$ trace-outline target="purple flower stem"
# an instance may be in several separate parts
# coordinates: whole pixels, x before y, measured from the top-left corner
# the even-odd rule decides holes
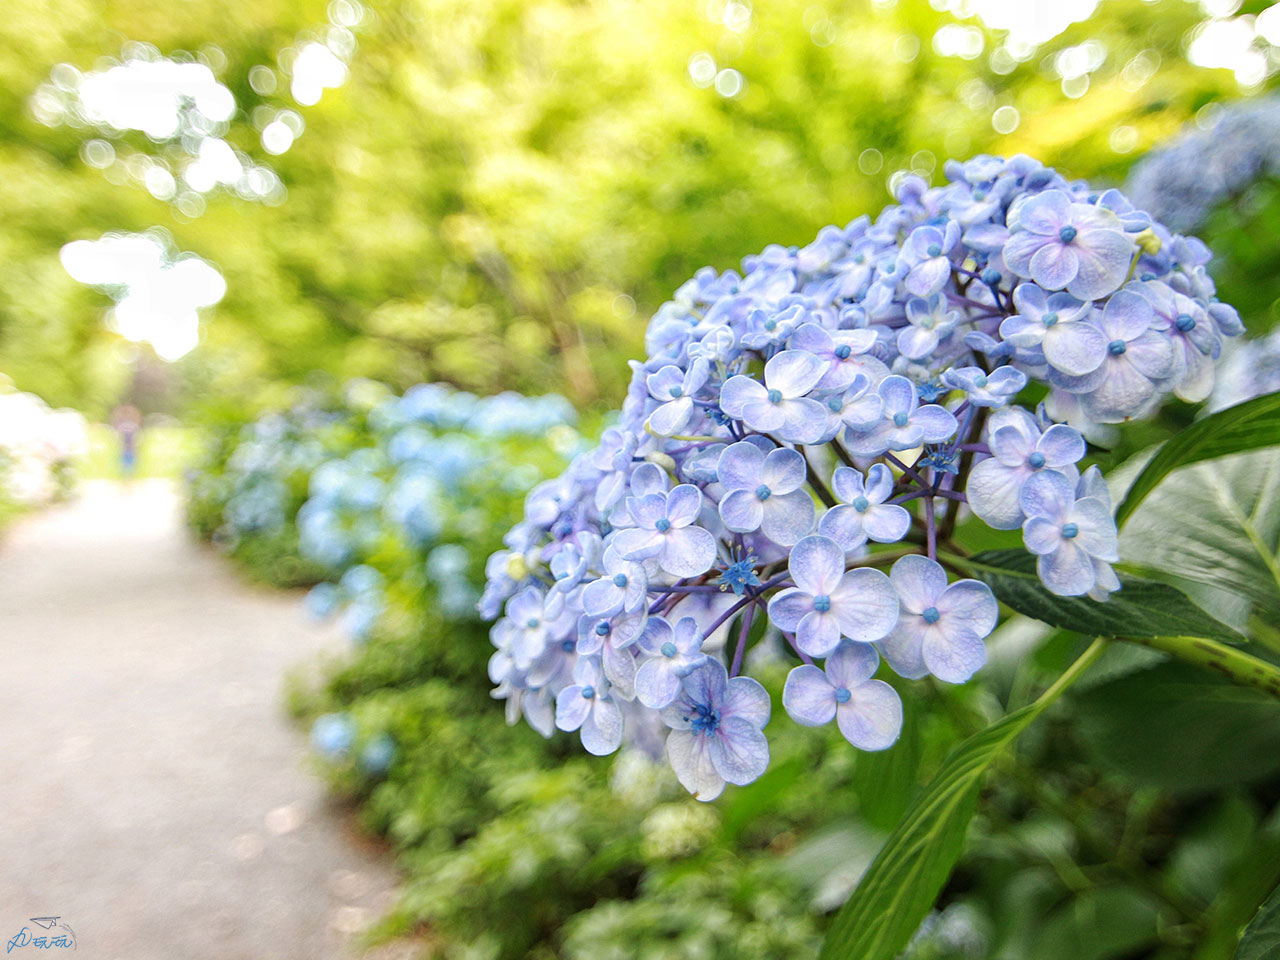
[[[743,618],[739,632],[737,644],[729,675],[733,678],[739,674],[746,646],[748,635],[752,625],[757,607],[753,605],[747,611]]]
[[[957,450],[963,452],[970,452],[991,455],[990,447],[984,443],[962,443],[957,446]]]
[[[927,553],[929,559],[936,560],[936,528],[934,510],[934,500],[932,496],[925,498],[924,503]],[[958,510],[958,506],[954,509]]]
[[[782,635],[800,659],[807,665],[813,665],[813,660],[806,654],[800,650],[796,644],[794,634],[782,632]]]
[[[900,469],[906,477],[913,481],[919,486],[923,488],[930,488],[932,485],[927,481],[912,467],[908,466],[891,453],[886,453],[885,458],[892,464]]]
[[[967,498],[964,493],[952,491],[948,489],[928,490],[918,490],[893,498],[887,502],[893,504],[901,504],[922,497],[939,497],[960,502],[967,502]]]

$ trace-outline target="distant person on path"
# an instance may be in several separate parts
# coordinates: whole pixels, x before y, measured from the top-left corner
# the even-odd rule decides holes
[[[121,476],[127,480],[132,479],[136,471],[138,438],[141,430],[141,414],[137,407],[127,403],[118,407],[113,414],[113,426],[119,435],[121,444]]]

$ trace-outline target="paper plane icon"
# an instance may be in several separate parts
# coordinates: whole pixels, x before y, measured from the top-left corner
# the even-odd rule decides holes
[[[51,929],[57,922],[61,918],[58,916],[54,916],[52,917],[37,917],[29,918],[31,922],[45,929]]]

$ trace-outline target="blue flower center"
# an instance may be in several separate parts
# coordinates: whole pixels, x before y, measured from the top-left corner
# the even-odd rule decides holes
[[[681,397],[683,392],[681,387],[677,386],[670,389],[670,395],[673,399],[677,399]]]
[[[764,324],[764,329],[769,332],[773,332],[777,327],[777,322],[773,319],[768,319]]]
[[[837,346],[833,352],[836,357],[841,360],[847,359],[851,354],[851,347],[845,343],[841,345]]]
[[[1029,465],[1034,469],[1039,469],[1043,467],[1046,461],[1044,455],[1038,451],[1034,451],[1028,458]]]
[[[1182,332],[1187,332],[1195,328],[1196,324],[1196,319],[1186,314],[1182,314],[1176,318],[1175,325],[1178,330]]]
[[[611,631],[611,625],[606,621],[599,621],[594,628],[595,633],[599,636],[607,636]]]
[[[860,495],[853,500],[851,505],[852,505],[856,512],[862,513],[869,509],[870,504],[868,499],[864,496]]]
[[[936,607],[932,606],[922,611],[921,615],[925,622],[931,624],[936,623],[940,618],[940,614]]]
[[[677,648],[670,640],[661,644],[660,651],[665,658],[674,658],[677,653]]]
[[[527,620],[526,625],[529,629],[536,629],[540,624],[539,618],[533,617]]]
[[[658,519],[655,523],[655,528],[658,532],[663,533],[667,532],[671,528],[671,523],[668,518],[663,517]]]
[[[820,613],[825,613],[829,611],[831,607],[831,600],[829,595],[819,595],[814,598],[813,602],[814,610]]]
[[[836,690],[835,694],[837,702],[841,704],[847,703],[851,698],[851,693],[846,687],[841,687]]]
[[[1119,339],[1111,341],[1108,345],[1108,349],[1111,354],[1117,356],[1124,354],[1126,352],[1127,346],[1126,341]]]
[[[772,389],[767,392],[767,397],[770,403],[777,404],[781,402],[783,398],[781,391],[776,389]]]
[[[1063,537],[1067,539],[1071,539],[1077,536],[1079,532],[1078,524],[1074,523],[1067,523],[1062,528],[1061,532]]]
[[[1042,323],[1046,328],[1054,326],[1058,322],[1059,318],[1058,314],[1055,312],[1046,313],[1042,318]]]
[[[772,492],[768,486],[762,484],[755,491],[756,496],[762,501],[768,500]]]
[[[622,573],[618,573],[612,578],[614,585],[620,588],[624,587],[628,584],[628,579],[626,575]]]
[[[593,687],[589,685],[581,687],[581,694],[584,699],[590,699],[594,697],[595,691]]]
[[[842,398],[836,396],[828,399],[828,407],[833,412],[839,412],[842,408],[843,405]]]
[[[905,412],[899,412],[894,414],[893,421],[896,427],[902,428],[908,425],[909,415]]]
[[[573,652],[576,647],[576,643],[572,639],[567,639],[561,642],[561,647],[564,652],[567,653]]]
[[[980,278],[983,283],[990,287],[997,285],[1002,280],[1002,274],[998,271],[992,268],[986,268],[980,273]]]
[[[695,704],[696,713],[691,722],[691,729],[694,734],[703,734],[709,736],[713,735],[718,728],[720,721],[720,712],[709,705]]]
[[[973,381],[976,387],[981,388],[979,389],[987,387],[988,380],[986,376],[980,373]]]
[[[941,255],[942,249],[940,244],[934,243],[927,248],[927,253],[929,257],[937,257]]]
[[[1067,225],[1061,228],[1059,232],[1060,241],[1064,244],[1070,244],[1076,238],[1078,230],[1073,226]]]

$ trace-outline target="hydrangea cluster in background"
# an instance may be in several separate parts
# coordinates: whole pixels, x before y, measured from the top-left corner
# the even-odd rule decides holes
[[[320,616],[340,611],[344,631],[355,640],[367,638],[385,606],[387,571],[375,567],[402,556],[435,587],[435,596],[446,617],[473,617],[478,591],[468,577],[469,557],[465,543],[489,525],[483,506],[488,491],[499,490],[508,498],[526,492],[544,474],[531,462],[522,463],[500,444],[505,440],[551,436],[551,445],[570,450],[578,441],[571,404],[558,395],[529,398],[510,392],[483,398],[439,384],[422,384],[409,389],[403,396],[383,398],[367,412],[368,440],[341,456],[313,465],[308,486],[309,497],[296,514],[301,555],[341,577],[317,586],[307,600],[309,608]]]
[[[1171,231],[1116,190],[1096,191],[1026,157],[949,162],[945,187],[905,176],[882,214],[824,230],[803,249],[774,246],[744,260],[742,274],[704,268],[653,316],[618,422],[561,476],[532,490],[521,522],[490,561],[481,612],[495,618],[490,676],[513,721],[521,715],[539,731],[577,730],[588,752],[610,754],[626,739],[667,757],[682,783],[702,800],[758,778],[768,765],[769,696],[743,669],[748,646],[779,636],[797,661],[781,698],[788,714],[801,725],[835,724],[854,746],[877,751],[895,742],[904,716],[896,690],[875,677],[882,657],[899,676],[961,683],[982,666],[999,607],[984,583],[952,576],[951,537],[963,506],[995,529],[1020,531],[1045,586],[1055,594],[1104,600],[1116,588],[1117,533],[1105,482],[1096,467],[1081,470],[1089,430],[1147,415],[1170,393],[1193,402],[1209,396],[1223,339],[1243,332],[1236,310],[1216,300],[1204,244]],[[1044,401],[1033,408],[1017,401],[1027,386]]]
[[[1173,229],[1192,230],[1203,224],[1213,210],[1260,179],[1280,174],[1280,98],[1270,96],[1236,102],[1220,108],[1205,128],[1191,128],[1136,163],[1128,179],[1127,191],[1133,202]]]

